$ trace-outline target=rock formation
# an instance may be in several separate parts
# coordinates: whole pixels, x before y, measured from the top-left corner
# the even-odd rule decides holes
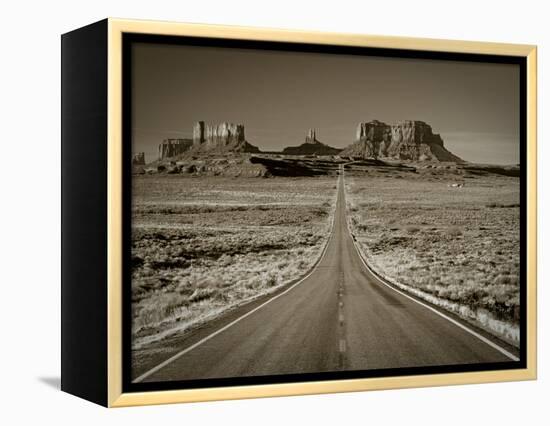
[[[189,139],[184,139],[178,138],[176,139],[166,139],[159,145],[158,152],[158,159],[161,160],[168,158],[174,157],[182,154],[187,151],[191,148],[193,144],[193,140]]]
[[[138,152],[133,155],[132,161],[132,165],[135,166],[144,166],[145,164],[145,153],[143,152]]]
[[[234,124],[225,122],[215,125],[206,125],[204,121],[200,121],[193,124],[193,139],[165,139],[159,146],[158,154],[158,159],[162,160],[180,156],[187,153],[194,155],[204,153],[219,153],[230,152],[253,153],[259,153],[260,151],[257,147],[250,144],[245,140],[244,126],[241,124]]]
[[[316,138],[316,130],[310,128],[308,131],[305,141],[305,143],[316,143],[318,142]]]
[[[261,151],[258,148],[248,143],[245,138],[245,134],[244,125],[224,122],[216,125],[207,125],[202,121],[194,123],[193,130],[193,150],[203,152],[207,151],[220,152],[240,152],[257,153]]]
[[[204,121],[199,121],[194,123],[193,128],[193,146],[197,147],[205,141],[205,125]]]
[[[283,154],[292,155],[335,155],[340,153],[341,149],[334,148],[327,145],[318,141],[316,137],[316,129],[309,129],[304,143],[298,146],[287,147],[282,150]]]
[[[460,158],[448,151],[444,146],[443,141],[439,134],[433,134],[431,126],[421,121],[402,121],[392,126],[376,120],[365,123],[360,123],[357,128],[356,141],[341,152],[341,155],[357,158],[384,158],[411,161],[430,161],[463,162]]]

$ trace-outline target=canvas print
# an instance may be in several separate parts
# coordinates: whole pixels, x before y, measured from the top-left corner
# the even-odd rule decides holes
[[[131,383],[159,383],[213,379],[353,372],[381,374],[433,367],[473,369],[480,365],[507,366],[519,361],[521,341],[520,218],[520,67],[512,64],[174,44],[134,43],[131,48],[131,319]]]

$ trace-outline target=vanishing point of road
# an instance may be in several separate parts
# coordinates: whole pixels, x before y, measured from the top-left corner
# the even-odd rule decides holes
[[[167,381],[339,371],[502,362],[517,360],[515,355],[462,323],[396,290],[384,283],[370,271],[359,254],[347,225],[343,167],[341,167],[332,231],[323,255],[314,270],[302,280],[216,330],[212,330],[200,340],[179,348],[178,352],[138,376],[133,382]]]

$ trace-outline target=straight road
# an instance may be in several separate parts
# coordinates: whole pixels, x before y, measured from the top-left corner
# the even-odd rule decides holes
[[[180,352],[139,376],[134,382],[181,380],[356,370],[513,361],[515,356],[466,327],[384,284],[370,272],[359,255],[347,225],[343,167],[338,182],[338,195],[332,232],[323,257],[310,275],[289,289],[190,346],[181,348]]]

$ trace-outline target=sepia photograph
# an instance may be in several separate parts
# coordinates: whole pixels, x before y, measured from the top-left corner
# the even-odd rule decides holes
[[[522,101],[520,64],[500,59],[415,57],[397,52],[359,52],[249,46],[224,46],[182,38],[178,43],[132,42],[128,54],[131,157],[130,229],[126,325],[129,356],[129,380],[131,384],[198,383],[203,380],[254,378],[260,383],[271,383],[297,377],[305,380],[517,368],[522,361],[524,310],[521,258],[522,236]]]

